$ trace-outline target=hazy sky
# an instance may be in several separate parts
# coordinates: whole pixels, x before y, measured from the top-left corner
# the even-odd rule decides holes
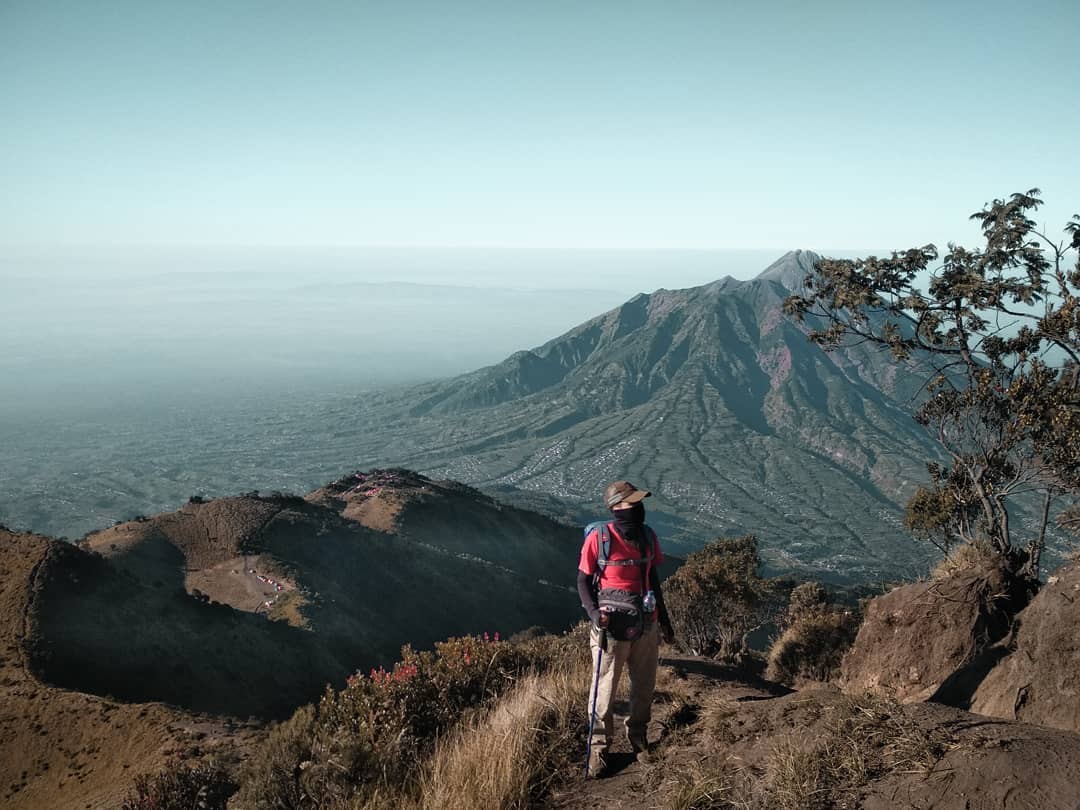
[[[965,216],[991,198],[1039,185],[1049,202],[1044,214],[1055,230],[1080,206],[1076,41],[1080,12],[1077,0],[1014,2],[768,2],[588,0],[358,2],[0,0],[0,245],[348,245],[675,248],[889,248],[969,237]]]

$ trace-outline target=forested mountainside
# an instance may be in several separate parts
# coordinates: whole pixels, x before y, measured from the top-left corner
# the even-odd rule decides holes
[[[812,571],[831,579],[855,581],[908,574],[926,562],[926,550],[914,545],[900,527],[901,507],[937,451],[910,416],[910,402],[922,382],[866,346],[826,354],[806,340],[804,329],[783,315],[782,302],[800,284],[818,256],[795,250],[748,282],[726,278],[701,287],[636,295],[623,305],[531,350],[517,352],[499,364],[449,380],[368,397],[336,420],[335,431],[376,460],[408,465],[440,477],[451,477],[535,506],[554,495],[565,505],[564,511],[582,520],[599,509],[599,495],[609,479],[626,478],[651,489],[650,518],[677,548],[688,550],[716,536],[756,532],[771,568]]]

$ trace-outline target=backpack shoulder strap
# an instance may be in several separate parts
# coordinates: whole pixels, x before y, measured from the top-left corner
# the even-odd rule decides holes
[[[641,591],[643,596],[649,589],[649,572],[652,567],[655,553],[656,551],[657,537],[653,529],[646,524],[644,527],[649,546],[640,564],[641,580],[642,580]]]
[[[602,573],[608,563],[610,555],[611,539],[611,532],[607,523],[603,523],[598,529],[599,533],[598,542],[598,558],[597,563],[598,571]]]
[[[603,552],[605,557],[604,564],[612,566],[633,566],[651,563],[654,558],[655,546],[645,549],[637,549],[635,544],[634,549],[638,551],[638,555],[629,558],[609,559],[612,534],[624,544],[628,543],[617,533],[605,525],[604,544]],[[649,536],[650,540],[655,540],[655,535],[650,531]]]
[[[593,587],[598,589],[600,579],[604,570],[609,563],[611,543],[611,532],[607,521],[597,521],[587,525],[584,532],[587,539],[593,532],[597,532],[597,558],[596,571],[593,576]]]
[[[650,546],[648,553],[650,557],[654,557],[658,543],[657,533],[646,523],[645,529],[650,542]]]

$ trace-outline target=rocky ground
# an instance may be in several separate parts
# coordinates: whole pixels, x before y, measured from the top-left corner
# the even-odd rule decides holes
[[[654,742],[653,760],[645,765],[634,760],[625,742],[615,748],[609,775],[599,779],[576,778],[555,792],[550,805],[561,810],[664,808],[774,808],[778,810],[841,808],[971,810],[1022,808],[1029,810],[1077,810],[1080,806],[1080,734],[990,718],[932,703],[903,704],[869,694],[846,695],[829,685],[791,691],[707,661],[665,656],[662,661],[655,716],[649,735]]]

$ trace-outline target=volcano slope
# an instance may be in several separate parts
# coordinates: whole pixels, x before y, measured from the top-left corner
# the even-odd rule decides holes
[[[37,608],[40,598],[68,573],[71,557],[80,553],[66,544],[40,536],[15,533],[0,528],[0,771],[0,805],[6,808],[117,808],[135,774],[156,771],[173,757],[244,751],[256,737],[252,726],[179,710],[159,703],[124,703],[108,698],[44,684],[37,666],[45,642]]]
[[[758,534],[769,568],[838,581],[866,581],[911,575],[929,560],[900,529],[900,509],[937,451],[911,417],[909,403],[922,381],[863,345],[827,354],[808,342],[802,329],[783,315],[783,301],[812,268],[817,255],[796,250],[749,282],[724,279],[702,287],[643,294],[533,350],[518,352],[497,365],[446,381],[368,396],[333,415],[336,432],[366,457],[398,463],[500,492],[500,497],[544,492],[579,506],[583,520],[609,480],[624,477],[653,490],[649,516],[675,550],[689,551],[720,535]]]
[[[353,671],[394,661],[403,641],[422,646],[458,633],[492,631],[510,634],[533,625],[561,630],[579,613],[572,584],[580,531],[496,502],[464,486],[397,471],[353,475],[304,497],[250,495],[188,504],[175,512],[120,525],[92,535],[78,546],[41,538],[50,563],[24,573],[34,579],[26,609],[31,632],[17,647],[46,682],[127,700],[163,700],[186,708],[239,715],[280,716],[316,696],[327,681],[339,681]]]
[[[89,536],[80,546],[55,545],[57,560],[34,603],[36,622],[34,664],[47,682],[127,700],[161,700],[190,709],[241,716],[280,717],[317,696],[326,682],[340,682],[353,671],[392,662],[404,642],[423,647],[454,634],[488,631],[512,633],[533,625],[562,630],[579,612],[572,584],[580,531],[501,504],[466,487],[397,471],[352,475],[304,498],[244,496],[187,504],[175,512],[120,525]]]

